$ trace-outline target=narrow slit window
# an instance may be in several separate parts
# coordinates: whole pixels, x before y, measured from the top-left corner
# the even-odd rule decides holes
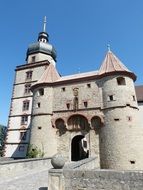
[[[135,100],[136,102],[136,99],[134,95],[132,97],[134,102]]]
[[[130,121],[132,121],[132,117],[131,116],[127,116],[127,120]]]
[[[88,102],[86,101],[84,101],[84,107],[87,108],[88,106]]]
[[[36,105],[36,108],[40,108],[41,107],[41,103],[39,101]]]
[[[66,105],[68,110],[69,108],[70,110],[70,103],[67,103]]]
[[[121,120],[118,118],[113,119],[116,121],[117,121]]]

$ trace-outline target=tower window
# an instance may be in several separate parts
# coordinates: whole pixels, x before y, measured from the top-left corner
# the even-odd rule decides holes
[[[70,103],[67,103],[66,105],[68,110],[69,108],[70,110]]]
[[[108,97],[108,101],[114,101],[115,100],[113,95],[109,95]]]
[[[136,102],[136,99],[134,95],[132,97],[134,102],[135,100]]]
[[[31,84],[26,84],[25,87],[24,93],[27,94],[31,93],[30,92]]]
[[[38,126],[38,130],[41,130],[43,128],[40,126]]]
[[[31,60],[32,58],[31,62],[32,61],[33,64],[35,62],[36,56],[32,56]]]
[[[36,108],[40,108],[41,107],[41,103],[39,101],[36,105]]]
[[[23,102],[23,111],[29,110],[29,100],[27,100]]]
[[[131,165],[132,164],[135,164],[135,161],[134,160],[130,160]]]
[[[132,117],[131,116],[127,116],[127,120],[130,121],[132,121]]]
[[[26,140],[27,132],[20,132],[20,140]]]
[[[117,80],[117,84],[120,85],[126,85],[126,82],[124,77],[118,77]]]
[[[88,88],[91,88],[91,84],[89,82],[87,85]]]
[[[28,80],[32,79],[32,75],[33,71],[29,71],[27,72],[26,73],[26,80]]]
[[[119,121],[119,118],[116,118],[113,120],[118,121]]]
[[[88,106],[88,102],[86,101],[84,101],[84,107],[87,108]]]
[[[25,115],[21,117],[21,123],[22,125],[26,125],[28,122],[28,117],[29,116]]]
[[[62,89],[63,93],[65,91],[65,87],[63,87]]]
[[[43,96],[44,94],[44,89],[43,88],[39,89],[38,93],[39,91],[39,96]]]

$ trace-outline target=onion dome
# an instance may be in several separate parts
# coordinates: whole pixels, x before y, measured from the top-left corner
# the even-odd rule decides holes
[[[41,32],[39,33],[37,42],[29,45],[28,50],[27,48],[26,61],[28,58],[28,56],[36,53],[41,53],[52,56],[52,57],[56,62],[56,51],[52,45],[50,44],[49,43],[48,37],[49,37],[48,33],[46,31],[46,16],[44,20],[44,25],[43,32]]]
[[[124,74],[130,76],[135,82],[136,78],[136,75],[132,72],[129,70],[128,69],[116,56],[112,53],[110,49],[109,49],[101,66],[99,70],[98,75],[101,77],[118,74]]]

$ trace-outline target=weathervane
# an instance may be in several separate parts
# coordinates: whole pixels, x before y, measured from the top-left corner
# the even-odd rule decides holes
[[[45,15],[44,20],[43,32],[46,32],[46,17]]]

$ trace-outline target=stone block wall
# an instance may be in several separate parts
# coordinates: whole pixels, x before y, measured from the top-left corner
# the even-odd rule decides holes
[[[143,188],[143,171],[123,171],[103,170],[93,170],[89,171],[81,170],[66,170],[62,173],[64,174],[65,182],[65,190],[94,190],[92,189],[101,190],[142,190]]]

